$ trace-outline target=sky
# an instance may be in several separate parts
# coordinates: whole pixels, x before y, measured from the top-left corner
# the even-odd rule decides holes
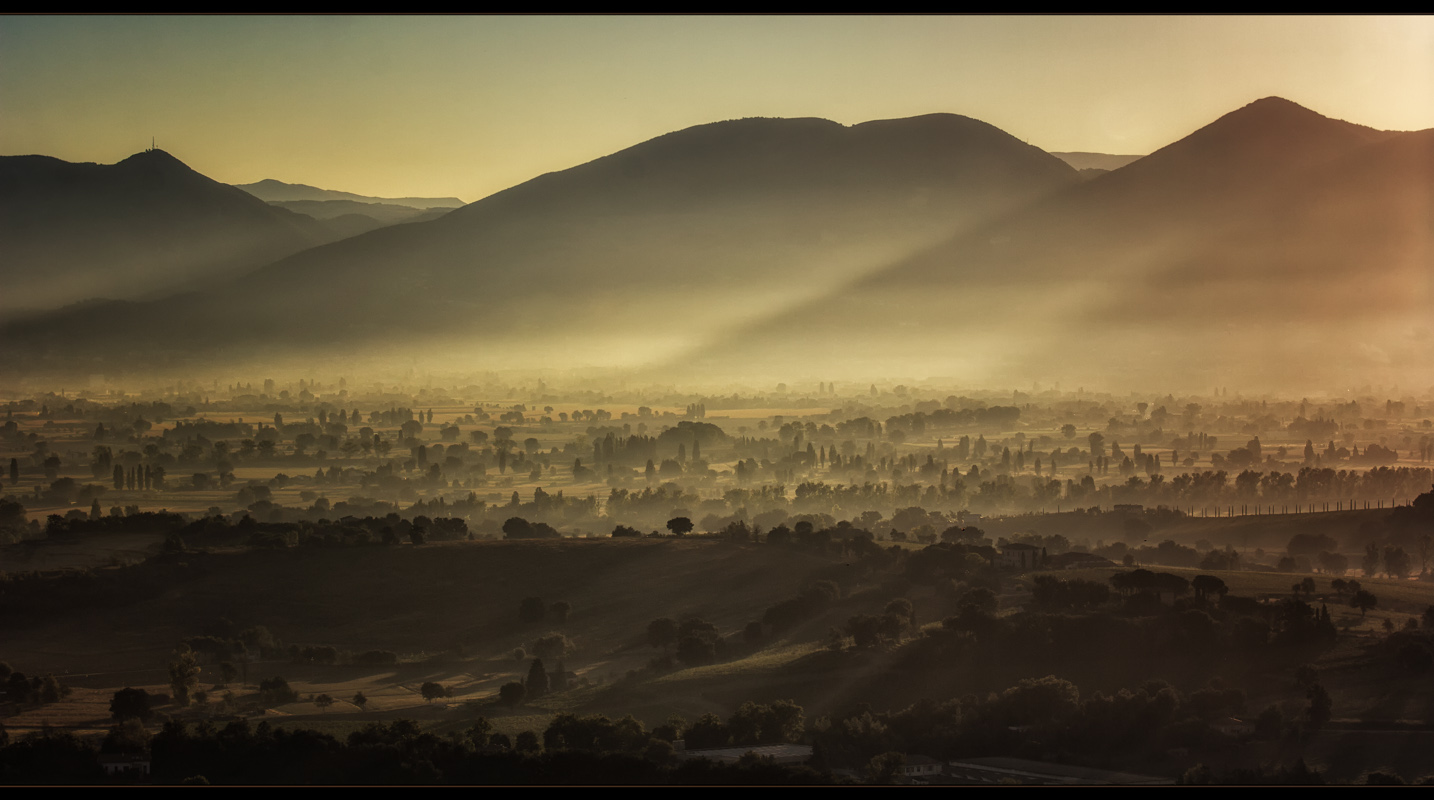
[[[821,117],[847,124],[945,111],[981,119],[1046,150],[1145,154],[1261,97],[1280,95],[1325,115],[1382,129],[1416,130],[1434,127],[1434,17],[774,16],[428,16],[0,16],[0,155],[43,154],[71,161],[112,163],[149,146],[150,141],[217,181],[245,183],[268,178],[378,196],[457,196],[468,203],[543,173],[561,170],[688,126],[741,117]]]

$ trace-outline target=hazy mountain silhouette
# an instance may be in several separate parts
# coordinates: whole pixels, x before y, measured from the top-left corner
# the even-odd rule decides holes
[[[943,375],[1020,384],[1036,379],[1112,385],[1161,380],[1204,386],[1209,375],[1265,386],[1276,381],[1340,381],[1396,364],[1429,364],[1434,303],[1429,270],[1434,263],[1434,132],[1384,132],[1328,118],[1283,99],[1268,98],[1237,110],[1159,151],[814,301],[806,308],[746,329],[678,362],[694,372],[720,371],[740,362],[746,371],[824,374],[856,369],[866,374]],[[825,346],[803,353],[793,344],[798,331]]]
[[[432,220],[450,212],[452,208],[444,207],[421,208],[385,203],[372,203],[349,200],[296,200],[292,201],[268,201],[272,205],[314,218],[329,231],[333,240],[343,239],[393,224]]]
[[[1064,381],[1071,385],[1204,387],[1216,383],[1325,387],[1347,381],[1434,379],[1434,280],[1434,132],[1383,132],[1322,116],[1285,100],[1270,97],[1232,112],[1155,153],[1085,182],[1066,164],[983,123],[950,114],[844,126],[821,120],[742,119],[679,131],[563,172],[548,174],[426,222],[398,225],[299,253],[261,268],[215,295],[191,294],[154,303],[94,305],[2,331],[17,362],[49,367],[83,351],[94,364],[113,364],[165,342],[164,356],[208,365],[224,359],[342,358],[476,368],[653,365],[658,380],[943,376],[980,385]]]
[[[365,216],[382,225],[411,221],[434,219],[447,213],[452,209],[441,207],[426,209],[388,203],[370,203],[348,200],[297,200],[293,201],[268,201],[273,205],[323,221],[335,219],[349,214]]]
[[[479,344],[490,355],[558,347],[565,358],[581,363],[587,348],[610,351],[621,340],[668,344],[684,336],[703,336],[791,305],[1077,182],[1076,172],[1055,158],[977,119],[943,114],[846,126],[818,119],[751,119],[710,124],[669,134],[575,168],[533,179],[430,221],[388,227],[282,259],[226,287],[222,294],[192,295],[152,304],[120,305],[63,315],[9,333],[43,343],[34,352],[92,342],[95,327],[125,329],[124,351],[143,341],[177,342],[192,352],[271,345],[360,347],[366,343]]]
[[[401,206],[418,209],[445,208],[456,208],[465,204],[456,197],[436,198],[413,197],[395,198],[372,197],[347,192],[323,189],[303,184],[291,184],[271,179],[266,179],[250,184],[235,185],[240,189],[262,200],[272,203],[283,203],[297,201],[345,201],[368,204],[383,204]]]
[[[1078,171],[1095,170],[1106,172],[1118,169],[1143,157],[1139,155],[1123,155],[1083,152],[1052,152],[1050,153],[1068,164]]]
[[[133,298],[235,274],[331,239],[312,219],[270,206],[245,193],[197,173],[164,151],[151,149],[115,164],[71,163],[44,156],[0,156],[0,276],[7,290],[0,294],[0,316],[61,305],[92,297]]]

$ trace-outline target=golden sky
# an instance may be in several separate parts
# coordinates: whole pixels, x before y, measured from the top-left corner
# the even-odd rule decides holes
[[[595,17],[0,16],[0,155],[42,153],[67,160],[113,163],[157,140],[159,146],[216,180],[241,183],[270,178],[380,196],[457,196],[469,202],[548,171],[564,169],[671,131],[716,120],[754,116],[821,117],[847,123],[947,111],[981,119],[1047,150],[1146,154],[1259,97],[1280,95],[1328,116],[1387,130],[1434,128],[1434,17],[1112,17],[1090,16]]]

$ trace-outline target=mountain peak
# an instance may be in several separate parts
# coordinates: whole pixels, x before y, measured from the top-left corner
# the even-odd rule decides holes
[[[1278,139],[1290,136],[1308,136],[1363,143],[1385,137],[1386,132],[1328,117],[1284,98],[1272,96],[1257,100],[1223,116],[1196,133],[1217,130],[1226,135],[1231,135]]]
[[[1367,145],[1399,134],[1387,132],[1324,116],[1287,99],[1273,96],[1262,98],[1230,112],[1177,141],[1137,161],[1110,178],[1117,183],[1131,180],[1194,187],[1214,187],[1234,181],[1241,185],[1322,169]]]
[[[167,151],[155,148],[145,150],[130,156],[117,163],[116,167],[141,168],[148,170],[155,170],[193,172],[190,167]]]
[[[1317,113],[1283,97],[1275,96],[1269,96],[1254,101],[1243,108],[1252,109],[1297,110],[1313,114]]]

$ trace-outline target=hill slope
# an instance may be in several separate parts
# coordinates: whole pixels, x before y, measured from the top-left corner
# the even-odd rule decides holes
[[[334,190],[323,189],[303,184],[291,184],[271,179],[266,179],[254,183],[235,185],[240,189],[266,202],[279,203],[304,201],[309,202],[341,201],[355,203],[393,205],[423,210],[440,208],[447,209],[462,206],[464,202],[455,197],[436,198],[414,197],[392,198],[375,197]]]
[[[27,350],[62,357],[113,326],[129,332],[123,351],[140,342],[163,342],[209,361],[215,352],[302,342],[306,355],[367,345],[393,348],[387,355],[437,350],[454,359],[475,356],[528,365],[539,353],[550,367],[648,358],[796,304],[1078,181],[1074,169],[983,122],[949,114],[851,126],[815,119],[750,119],[705,125],[667,135],[570,170],[544,175],[433,220],[382,229],[283,259],[210,296],[192,296],[138,307],[118,306],[50,319],[8,334],[36,345]],[[96,354],[112,365],[120,352]],[[613,324],[624,315],[639,325]]]
[[[683,357],[693,371],[720,371],[742,362],[744,369],[829,374],[839,367],[880,375],[948,375],[1020,385],[1036,380],[1127,387],[1141,383],[1194,389],[1234,380],[1251,387],[1336,385],[1348,381],[1427,381],[1432,345],[1426,321],[1434,316],[1434,132],[1381,132],[1322,116],[1282,99],[1269,98],[1239,109],[1166,148],[976,231],[960,236],[785,316],[747,327],[736,338],[714,341],[699,358]],[[819,353],[790,346],[799,326],[804,336],[826,343]]]
[[[0,296],[0,316],[56,307],[88,298],[136,298],[241,272],[326,241],[330,237],[310,218],[272,207],[239,190],[204,177],[162,150],[143,151],[114,165],[76,164],[42,156],[0,157],[0,247],[5,253],[0,272],[8,290]]]

